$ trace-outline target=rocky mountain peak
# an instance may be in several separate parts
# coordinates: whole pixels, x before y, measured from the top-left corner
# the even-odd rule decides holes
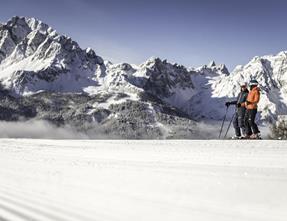
[[[228,69],[225,64],[221,64],[220,66],[219,64],[219,71],[220,69],[222,73],[226,75],[229,75],[230,73]]]
[[[230,73],[228,69],[225,64],[222,64],[216,65],[215,62],[212,62],[208,65],[204,65],[198,68],[194,69],[194,70],[204,74],[207,75],[213,76],[216,75],[226,75],[226,76],[230,75]]]
[[[208,65],[208,67],[215,67],[216,65],[215,61],[211,61]]]
[[[140,72],[145,73],[142,75],[147,77],[147,80],[144,86],[144,89],[157,96],[162,97],[169,97],[173,95],[175,90],[182,90],[189,89],[193,88],[193,85],[191,77],[191,72],[187,70],[184,66],[170,63],[166,60],[162,60],[159,58],[151,58],[141,66],[142,70]]]

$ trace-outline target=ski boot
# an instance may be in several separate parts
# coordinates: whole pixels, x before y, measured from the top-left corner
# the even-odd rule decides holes
[[[262,139],[260,133],[256,133],[258,134],[252,134],[250,137],[250,139]]]
[[[232,136],[231,139],[234,140],[241,139],[241,136],[234,135],[236,136]]]

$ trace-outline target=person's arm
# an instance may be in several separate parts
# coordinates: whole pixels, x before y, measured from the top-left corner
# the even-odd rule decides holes
[[[241,96],[241,93],[238,94],[240,95],[238,95],[236,100],[229,102],[226,103],[226,106],[233,105],[237,105],[238,107],[238,102]]]
[[[230,101],[232,102],[227,102],[224,104],[228,107],[231,105],[236,105],[237,103],[237,101]]]
[[[236,105],[237,103],[237,101],[232,101],[228,103],[230,103],[230,105]]]
[[[240,103],[239,102],[238,107],[246,107],[246,103],[248,95],[248,92],[246,92],[243,94],[243,98],[242,101],[244,101]]]

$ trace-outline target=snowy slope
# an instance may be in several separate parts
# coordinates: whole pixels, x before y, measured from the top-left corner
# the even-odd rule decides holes
[[[7,140],[0,140],[0,219],[18,221],[36,220],[47,221],[83,220],[120,221],[157,221],[161,220],[170,221],[188,221],[192,220],[201,221],[271,221],[285,221],[287,214],[287,146],[286,142],[270,141],[197,141],[103,141],[19,140]]]
[[[194,118],[198,119],[205,118],[218,120],[223,118],[224,108],[224,104],[227,98],[222,98],[215,93],[216,90],[225,90],[221,85],[216,85],[216,82],[221,82],[221,80],[229,76],[229,72],[225,65],[216,65],[215,62],[211,62],[208,66],[205,66],[194,69],[194,73],[192,77],[192,81],[193,81],[196,88],[196,94],[190,98],[190,100],[185,104],[185,108],[186,112]]]

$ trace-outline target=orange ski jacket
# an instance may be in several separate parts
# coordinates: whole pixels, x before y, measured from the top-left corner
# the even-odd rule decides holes
[[[251,109],[257,109],[259,100],[260,100],[260,90],[257,86],[255,87],[251,90],[249,92],[246,100],[245,107],[250,110]]]

